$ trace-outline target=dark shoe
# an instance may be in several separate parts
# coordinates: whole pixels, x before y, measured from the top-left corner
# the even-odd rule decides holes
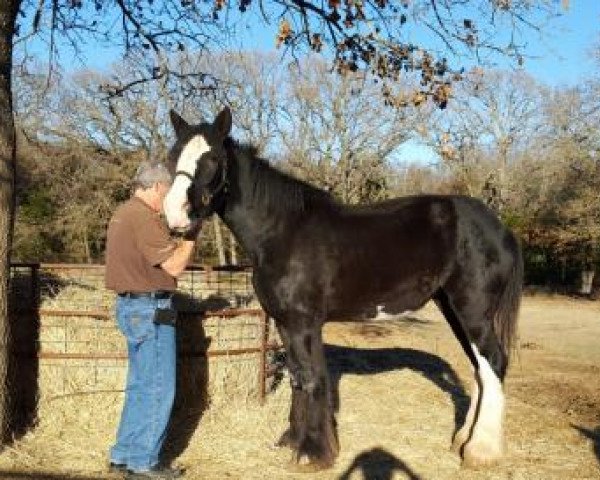
[[[178,478],[183,476],[184,470],[180,468],[167,467],[161,466],[157,466],[145,471],[136,471],[128,470],[126,478],[128,480],[160,479],[164,480],[168,480]]]
[[[118,473],[126,473],[127,471],[127,465],[125,464],[115,463],[111,461],[108,468],[109,473],[117,474]]]

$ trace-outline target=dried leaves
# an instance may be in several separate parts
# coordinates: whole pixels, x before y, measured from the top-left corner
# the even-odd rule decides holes
[[[397,107],[412,105],[417,106],[431,100],[440,108],[445,108],[452,93],[452,82],[460,80],[460,75],[451,71],[445,58],[435,58],[433,54],[415,45],[391,40],[380,31],[378,22],[373,21],[373,14],[387,15],[396,24],[402,26],[409,22],[408,8],[412,5],[407,0],[399,5],[390,3],[386,0],[378,0],[369,6],[364,4],[362,0],[328,0],[322,14],[323,19],[329,27],[340,35],[326,35],[326,28],[321,32],[294,32],[289,19],[285,18],[280,22],[276,38],[276,46],[288,45],[295,46],[308,37],[308,45],[314,52],[321,52],[328,46],[334,49],[334,70],[341,75],[353,74],[364,71],[374,82],[383,84],[382,91],[387,105]],[[410,96],[392,93],[398,84],[404,83],[405,78],[413,78],[420,75],[419,86]],[[476,42],[476,29],[473,21],[464,19],[464,27],[472,42]],[[371,18],[367,21],[366,8]]]

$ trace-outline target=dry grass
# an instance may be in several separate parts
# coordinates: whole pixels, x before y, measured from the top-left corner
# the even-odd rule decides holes
[[[259,406],[247,385],[255,384],[255,365],[237,357],[218,366],[223,359],[210,359],[207,365],[186,369],[188,390],[179,400],[175,415],[175,442],[170,442],[169,453],[188,469],[187,479],[338,479],[395,479],[410,478],[433,479],[600,479],[600,348],[600,304],[560,298],[526,298],[521,316],[520,349],[507,378],[507,456],[500,465],[486,470],[464,470],[455,454],[448,449],[456,418],[464,410],[471,381],[469,365],[446,324],[431,304],[408,319],[328,325],[324,334],[331,353],[343,359],[332,383],[340,398],[338,420],[341,454],[332,470],[309,474],[300,472],[289,462],[290,451],[270,447],[286,426],[289,403],[287,380],[268,397],[265,406]],[[118,391],[80,395],[46,395],[44,385],[39,405],[39,425],[0,454],[0,471],[45,472],[64,478],[109,478],[104,472],[107,450],[112,442],[121,407],[122,393]],[[222,367],[221,380],[202,380],[208,366],[208,375]],[[204,384],[212,402],[206,410],[202,397]]]

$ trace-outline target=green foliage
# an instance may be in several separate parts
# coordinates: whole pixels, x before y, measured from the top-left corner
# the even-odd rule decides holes
[[[21,153],[26,159],[22,162],[17,194],[18,201],[12,257],[13,261],[49,261],[94,262],[102,259],[104,248],[106,225],[117,204],[129,197],[129,182],[139,157],[134,151],[113,155],[74,142],[67,146],[44,144],[22,146]]]
[[[48,192],[39,189],[26,192],[20,206],[20,214],[23,221],[32,224],[37,224],[51,221],[54,212],[54,208],[52,204],[52,200]]]
[[[517,211],[505,209],[506,210],[501,211],[500,216],[501,219],[504,224],[505,225],[512,230],[517,231],[522,230],[527,220],[525,216],[521,213]]]
[[[15,229],[15,239],[13,247],[12,257],[12,261],[31,262],[56,261],[68,261],[69,259],[62,256],[61,253],[65,251],[65,245],[63,245],[59,237],[40,228],[28,228],[18,223]]]

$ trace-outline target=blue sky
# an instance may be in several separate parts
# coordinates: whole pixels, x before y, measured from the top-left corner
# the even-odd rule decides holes
[[[590,50],[594,44],[600,45],[600,0],[569,0],[569,8],[563,11],[561,18],[553,20],[550,27],[539,36],[531,30],[525,39],[527,43],[527,53],[534,57],[526,59],[524,68],[540,81],[550,85],[572,85],[600,69],[590,58]],[[274,40],[277,28],[276,21],[269,27],[258,21],[258,13],[253,10],[239,17],[238,34],[229,41],[234,48],[265,51],[274,49]],[[66,48],[61,49],[61,60],[68,69],[76,69],[88,67],[102,69],[119,58],[120,51],[116,48],[96,45],[89,43],[85,48],[85,65],[73,59]],[[47,60],[43,55],[46,49],[43,43],[29,46],[35,52],[42,55],[42,61]],[[237,4],[237,0],[230,0],[232,5]],[[419,41],[419,34],[413,40]],[[234,13],[231,18],[238,18]]]
[[[567,85],[573,85],[582,79],[600,70],[600,66],[591,59],[590,52],[593,45],[600,47],[600,0],[570,0],[570,6],[559,20],[554,22],[555,27],[539,38],[535,34],[530,34],[531,50],[538,58],[526,60],[525,69],[536,78],[545,83],[556,86]]]

